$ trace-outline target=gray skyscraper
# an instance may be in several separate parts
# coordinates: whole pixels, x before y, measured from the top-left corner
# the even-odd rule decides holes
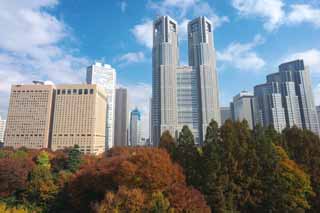
[[[167,16],[163,16],[154,21],[153,42],[153,77],[152,110],[152,122],[151,126],[152,132],[152,140],[154,145],[158,146],[161,133],[166,130],[170,131],[172,135],[177,136],[183,125],[188,125],[195,137],[196,143],[201,144],[208,124],[213,119],[220,123],[220,110],[218,100],[218,91],[217,78],[215,66],[215,53],[212,39],[213,35],[211,22],[206,17],[200,17],[192,21],[188,24],[189,50],[189,66],[179,66],[178,37],[177,23],[171,18]]]
[[[136,146],[140,145],[141,141],[141,115],[140,111],[137,108],[132,111],[131,110],[130,123],[130,146]]]
[[[247,121],[250,128],[253,129],[254,125],[254,113],[253,109],[254,107],[253,94],[250,93],[246,91],[243,91],[241,92],[233,98],[232,109],[232,117],[234,121],[240,121],[245,120]]]
[[[255,124],[259,124],[265,127],[272,126],[280,133],[286,126],[285,113],[282,103],[282,97],[280,91],[279,82],[272,82],[255,86],[254,90],[255,116]]]
[[[127,141],[128,123],[128,100],[127,89],[125,88],[117,88],[115,94],[115,112],[114,133],[114,145],[119,147],[120,146],[126,146],[128,145]]]
[[[289,62],[279,65],[279,71],[281,78],[281,82],[292,82],[295,87],[295,93],[297,97],[297,100],[299,104],[299,108],[301,119],[303,129],[304,128],[310,130],[315,133],[319,135],[319,125],[315,106],[314,99],[312,91],[312,85],[309,70],[309,68],[305,66],[303,60],[297,60]],[[298,109],[294,112],[294,113],[298,113]]]

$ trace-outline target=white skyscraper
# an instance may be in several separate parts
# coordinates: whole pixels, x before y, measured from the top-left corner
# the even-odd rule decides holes
[[[195,137],[195,143],[201,144],[206,131],[206,128],[212,119],[216,120],[220,125],[220,111],[218,99],[219,97],[218,92],[217,75],[215,65],[215,52],[213,42],[213,31],[212,24],[207,18],[203,17],[196,18],[188,24],[189,66],[179,66],[178,27],[177,23],[171,18],[167,16],[163,16],[155,20],[153,26],[153,51],[152,94],[152,110],[151,129],[152,141],[155,147],[159,144],[160,136],[165,130],[169,130],[172,135],[177,137],[179,132],[184,125],[188,125]]]
[[[130,146],[137,146],[141,145],[141,115],[140,111],[136,108],[131,112],[130,121]]]
[[[96,84],[101,86],[104,87],[107,94],[107,113],[106,136],[106,149],[109,149],[113,147],[114,143],[114,136],[113,138],[114,131],[113,126],[114,128],[114,121],[115,113],[114,115],[115,96],[116,76],[116,72],[114,68],[107,64],[97,63],[96,61],[96,63],[92,65],[87,68],[87,83],[90,84]]]
[[[4,136],[6,124],[6,120],[2,120],[1,116],[0,115],[0,143],[4,143]]]

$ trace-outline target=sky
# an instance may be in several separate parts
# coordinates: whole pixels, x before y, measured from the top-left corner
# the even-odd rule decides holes
[[[0,0],[0,116],[6,117],[11,84],[30,83],[34,80],[52,81],[56,84],[63,83],[85,83],[85,68],[96,61],[109,64],[117,70],[117,84],[128,88],[130,109],[137,107],[142,111],[143,135],[148,137],[149,115],[149,100],[151,96],[152,56],[152,22],[158,15],[169,15],[179,23],[180,64],[187,64],[187,22],[199,16],[207,16],[212,22],[214,26],[214,40],[217,59],[217,68],[219,79],[220,106],[228,106],[233,96],[243,90],[252,91],[254,86],[265,82],[265,75],[277,71],[278,65],[286,61],[296,59],[303,59],[310,69],[316,103],[320,105],[320,0],[170,0],[15,0]]]

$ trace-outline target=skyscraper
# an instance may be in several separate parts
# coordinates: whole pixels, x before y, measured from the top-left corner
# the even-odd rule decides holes
[[[269,83],[262,84],[254,87],[254,101],[255,105],[254,109],[255,119],[255,124],[259,124],[265,127],[272,126],[280,133],[286,126],[285,113],[282,103],[282,97],[280,91],[280,87],[278,82],[271,82]]]
[[[36,84],[38,85],[12,85],[11,91],[5,136],[5,146],[9,146],[14,148],[27,147],[25,148],[36,149],[49,148],[50,140],[50,131],[52,123],[53,97],[54,86],[52,85]]]
[[[241,92],[233,98],[232,107],[232,116],[234,121],[241,121],[246,120],[248,123],[250,129],[253,129],[254,125],[254,113],[253,109],[254,105],[254,100],[253,102],[254,97],[253,94],[250,93],[246,91],[243,91]]]
[[[151,123],[153,145],[158,146],[161,133],[166,130],[170,131],[172,135],[177,136],[183,125],[188,125],[195,136],[197,145],[202,143],[206,128],[210,121],[213,119],[220,123],[220,111],[218,99],[218,93],[217,76],[215,66],[215,53],[212,39],[213,35],[211,22],[206,17],[200,17],[192,21],[188,24],[189,66],[179,66],[178,35],[177,23],[171,18],[167,16],[163,16],[154,21],[153,28],[153,81],[152,85],[153,89],[152,96],[152,125]]]
[[[125,88],[118,88],[116,89],[115,102],[115,115],[114,136],[114,145],[119,147],[120,146],[126,146],[128,145],[127,141],[128,123],[128,100],[127,89]]]
[[[296,118],[295,123],[293,124],[300,126],[313,132],[319,135],[319,126],[314,99],[312,91],[312,85],[309,70],[309,68],[305,66],[303,60],[296,60],[294,61],[288,62],[280,65],[279,68],[280,79],[283,84],[291,84],[292,86],[288,89],[283,91],[283,96],[286,97],[290,96],[294,97],[292,103],[292,107],[289,104],[286,108],[288,112],[293,114],[292,117]],[[292,113],[289,108],[293,108]],[[298,114],[300,110],[300,117]],[[295,87],[295,92],[293,91]],[[289,94],[292,93],[292,95]]]
[[[51,148],[53,151],[78,145],[81,152],[88,154],[102,154],[105,150],[106,114],[106,109],[107,105],[106,100],[106,93],[103,87],[95,85],[80,84],[78,85],[60,85],[56,86],[56,92],[54,104],[52,135],[52,139]]]
[[[102,86],[105,90],[107,94],[107,109],[106,142],[106,149],[112,148],[114,143],[114,139],[113,137],[114,131],[113,126],[114,128],[114,113],[115,95],[116,75],[116,71],[111,66],[107,64],[95,63],[87,68],[87,83],[90,84],[96,84]]]
[[[136,146],[140,145],[141,141],[141,115],[140,111],[137,108],[132,111],[131,110],[130,123],[130,146]]]
[[[6,120],[3,120],[0,115],[0,143],[2,143],[3,145],[4,141],[4,137],[6,125]]]

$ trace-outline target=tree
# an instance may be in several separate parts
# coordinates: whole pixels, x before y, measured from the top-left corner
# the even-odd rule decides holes
[[[150,206],[148,207],[148,211],[152,213],[163,213],[170,212],[170,211],[174,212],[174,209],[170,208],[170,203],[168,199],[162,194],[164,193],[158,192],[154,192],[156,193],[152,193],[151,201],[150,202]]]
[[[67,169],[73,172],[77,171],[81,163],[81,153],[78,145],[75,145],[69,152],[68,154]]]
[[[42,167],[44,167],[50,169],[51,166],[49,156],[47,152],[43,151],[42,151],[38,154],[37,159],[37,161],[36,159],[38,165]]]
[[[187,126],[183,126],[183,127],[179,135],[178,141],[178,145],[176,151],[176,155],[175,159],[182,167],[186,176],[187,184],[199,188],[201,183],[201,177],[199,165],[200,159],[200,155],[197,148],[195,144],[193,135],[189,128]]]
[[[170,155],[172,159],[175,159],[176,145],[174,138],[171,135],[169,131],[164,131],[160,139],[159,148],[165,149]]]

